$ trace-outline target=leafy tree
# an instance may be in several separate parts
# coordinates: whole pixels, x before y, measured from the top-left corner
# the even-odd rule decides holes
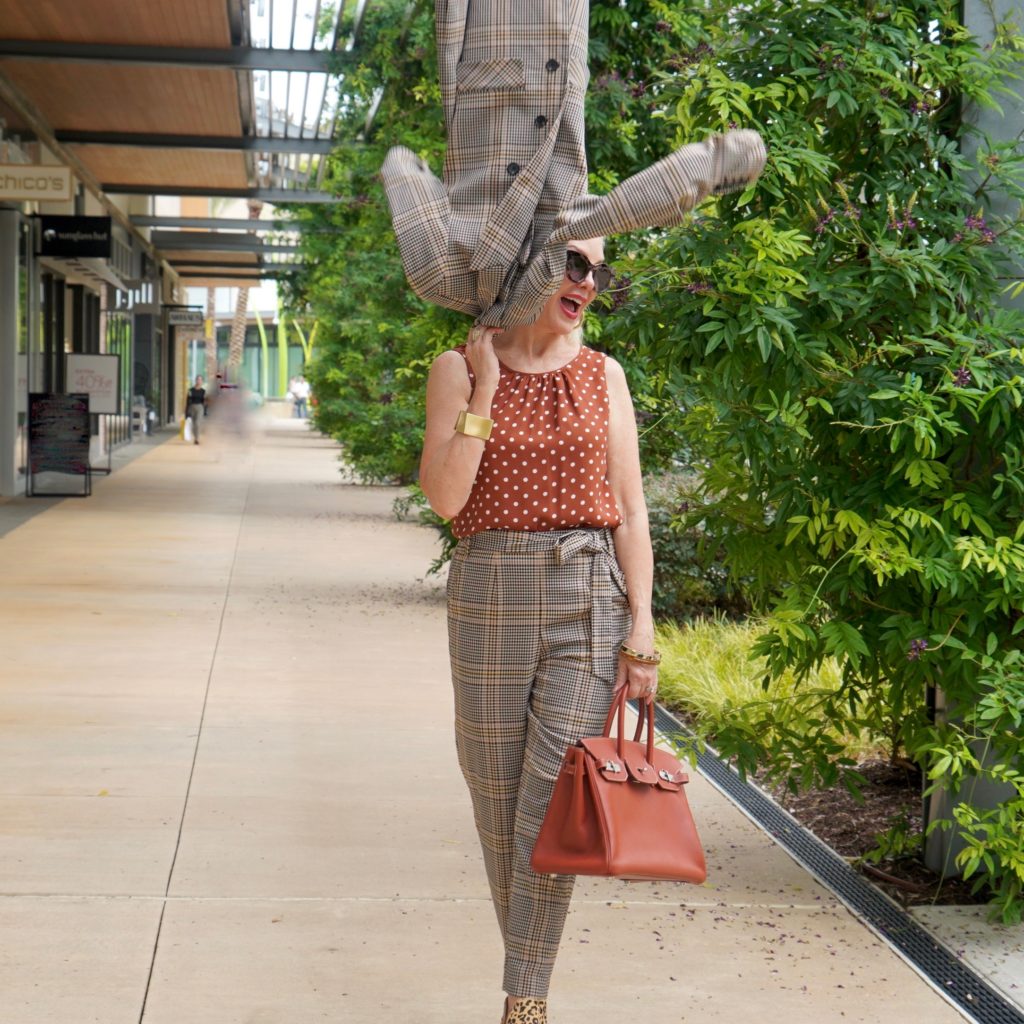
[[[957,5],[946,0],[908,0],[898,5],[859,0],[787,4],[758,0],[740,6],[715,0],[700,6],[661,5],[667,70],[651,85],[661,113],[680,141],[736,123],[759,128],[770,142],[770,165],[759,186],[707,207],[686,228],[666,234],[635,256],[631,300],[606,327],[649,363],[663,409],[683,411],[679,426],[700,473],[683,526],[700,526],[772,619],[758,647],[776,676],[789,668],[806,675],[830,656],[842,661],[843,684],[816,712],[839,732],[866,730],[888,739],[893,756],[910,755],[937,786],[954,788],[981,774],[1004,783],[1011,798],[997,811],[979,811],[960,801],[953,818],[968,844],[958,863],[992,888],[1007,919],[1019,919],[1024,900],[1024,672],[1024,520],[1023,316],[999,301],[1007,284],[1020,280],[1024,243],[1021,221],[992,215],[992,197],[1024,198],[1024,159],[1016,146],[973,139],[962,113],[1003,95],[1024,49],[1019,31],[1002,25],[995,44],[982,51],[957,20]],[[776,742],[758,743],[739,725],[716,740],[746,770],[761,761],[782,776],[793,772],[793,757]],[[810,765],[825,781],[834,774],[835,753],[814,729],[800,739],[802,781]],[[925,696],[940,687],[957,716],[932,721]]]
[[[411,11],[405,0],[390,0],[377,6],[361,31],[358,65],[344,67],[338,133],[345,141],[332,156],[323,187],[338,194],[342,201],[333,205],[292,207],[291,214],[301,227],[307,269],[286,283],[286,303],[292,310],[310,313],[319,322],[316,350],[306,372],[316,398],[314,425],[342,443],[346,462],[367,480],[413,481],[422,437],[422,381],[433,354],[449,346],[455,317],[425,306],[407,288],[378,176],[387,148],[396,141],[408,145],[439,167],[444,141],[433,34],[432,5],[420,1]]]

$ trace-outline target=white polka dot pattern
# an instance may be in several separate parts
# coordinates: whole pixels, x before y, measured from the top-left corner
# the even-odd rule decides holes
[[[604,355],[583,346],[575,358],[560,369],[544,373],[524,373],[502,366],[491,414],[494,423],[469,499],[453,522],[453,532],[458,539],[485,530],[547,531],[581,527],[616,527],[622,520],[608,481],[608,402]],[[471,383],[475,377],[467,362]],[[455,349],[465,356],[464,345]]]

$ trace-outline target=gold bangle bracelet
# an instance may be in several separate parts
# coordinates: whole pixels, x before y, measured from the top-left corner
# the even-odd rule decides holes
[[[660,652],[654,650],[653,654],[646,654],[636,650],[622,643],[619,649],[620,653],[629,659],[642,664],[653,665],[659,665],[662,659]]]
[[[490,436],[493,426],[493,420],[488,418],[469,413],[468,410],[462,410],[459,414],[455,427],[456,432],[469,436],[478,438],[486,442]]]

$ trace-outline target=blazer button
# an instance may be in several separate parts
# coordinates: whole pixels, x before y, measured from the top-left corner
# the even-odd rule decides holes
[[[520,171],[520,167],[517,163],[513,162],[507,165],[506,169],[507,173],[511,176],[516,176]]]
[[[548,60],[545,66],[547,71],[552,72],[557,71],[560,65],[558,61],[552,58]]]
[[[539,115],[535,120],[535,127],[539,128],[543,128],[547,126],[548,121],[547,117],[543,115]]]

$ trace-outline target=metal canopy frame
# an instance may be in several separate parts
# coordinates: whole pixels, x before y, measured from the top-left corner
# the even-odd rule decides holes
[[[242,152],[275,152],[321,154],[330,153],[336,146],[330,138],[317,139],[283,138],[244,136],[234,137],[191,135],[167,135],[143,133],[59,130],[54,134],[59,142],[77,145],[105,145],[130,147],[215,150]]]
[[[210,188],[199,186],[183,186],[169,183],[140,185],[132,183],[102,183],[103,192],[130,195],[148,195],[239,198],[251,199],[273,204],[286,203],[317,203],[334,204],[350,201],[332,193],[282,188],[228,188],[224,187]]]
[[[268,70],[303,73],[333,73],[337,71],[338,57],[325,50],[308,50],[257,48],[234,46],[227,49],[84,44],[59,41],[47,42],[16,40],[0,40],[0,59],[9,58],[50,61],[95,62],[106,64],[161,65],[183,68],[209,68],[238,71]]]
[[[301,263],[284,261],[243,263],[230,261],[206,262],[170,261],[179,275],[186,276],[198,274],[208,276],[238,277],[250,275],[239,272],[246,272],[263,277],[268,277],[302,267]]]
[[[36,136],[68,165],[120,222],[130,227],[145,251],[175,267],[170,255],[186,249],[206,249],[212,258],[197,270],[215,278],[243,270],[229,259],[216,260],[216,253],[274,254],[271,262],[245,265],[244,269],[271,275],[296,264],[283,261],[296,247],[268,243],[265,236],[288,231],[280,222],[226,218],[128,218],[109,202],[108,194],[248,199],[268,203],[336,203],[345,201],[323,189],[329,157],[339,146],[336,136],[343,96],[337,80],[359,61],[358,40],[371,4],[364,0],[225,0],[227,32],[190,37],[200,43],[217,38],[218,46],[149,45],[160,41],[151,24],[137,32],[121,24],[118,44],[65,38],[0,39],[0,98],[10,103]],[[87,88],[96,74],[132,74],[134,69],[163,69],[169,81],[196,68],[206,75],[234,75],[239,134],[227,135],[214,119],[193,118],[198,130],[189,132],[189,117],[177,118],[170,131],[162,109],[154,109],[151,123],[142,123],[137,104],[122,130],[112,130],[111,118],[79,113],[76,122],[62,124],[51,103],[48,119],[40,112],[46,74],[27,70],[46,63],[60,76],[63,67]],[[212,235],[200,243],[197,230],[148,232],[148,228],[244,230],[246,236]],[[218,168],[218,187],[202,181],[203,155]],[[160,7],[141,5],[140,10],[159,27]],[[54,18],[49,23],[51,36],[63,36],[63,24]],[[27,84],[23,94],[14,82],[35,83],[39,96]],[[166,165],[155,151],[169,151]],[[198,125],[207,124],[215,130],[204,132]],[[138,72],[152,80],[152,70]]]
[[[251,237],[241,234],[228,235],[222,232],[185,232],[173,233],[165,232],[152,239],[155,246],[161,251],[168,252],[177,250],[243,253],[284,253],[297,254],[301,251],[296,244],[284,244],[265,241],[255,236]]]
[[[299,226],[288,221],[252,220],[237,218],[164,216],[158,215],[136,215],[131,217],[131,223],[137,227],[157,228],[156,227],[183,229],[219,229],[266,233],[294,233],[299,231]]]

